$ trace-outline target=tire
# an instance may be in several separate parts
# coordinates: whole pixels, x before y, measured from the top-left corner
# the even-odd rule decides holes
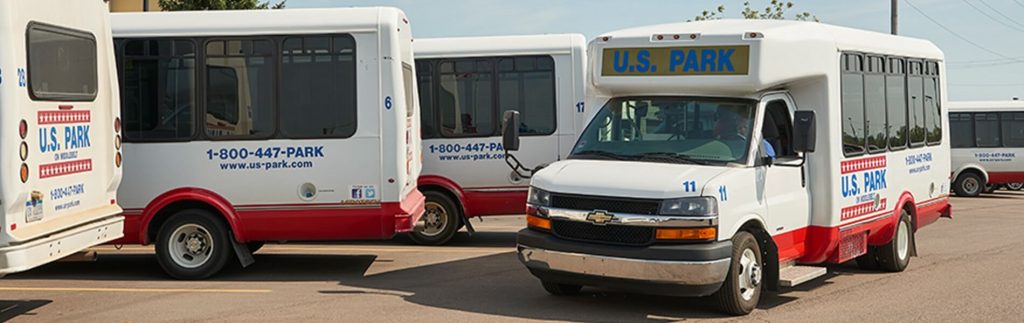
[[[969,173],[963,173],[958,176],[954,182],[953,188],[955,193],[959,196],[964,197],[976,197],[980,195],[985,188],[985,184],[982,178],[978,174],[967,172]]]
[[[863,270],[880,270],[880,265],[877,259],[877,248],[868,245],[867,253],[856,258],[856,262],[859,268]]]
[[[1023,188],[1024,190],[1024,183],[1010,183],[1006,185],[1006,187],[1007,189],[1013,191],[1021,191]]]
[[[448,242],[458,231],[461,227],[462,215],[461,209],[458,204],[445,194],[437,191],[426,191],[424,194],[426,198],[425,207],[425,213],[409,235],[414,242],[421,245],[442,245]]]
[[[233,253],[233,249],[227,227],[219,217],[205,210],[197,209],[186,209],[175,214],[160,227],[155,244],[158,262],[167,274],[176,279],[189,280],[205,279],[217,273],[225,267]]]
[[[983,192],[987,194],[991,194],[998,190],[1001,187],[998,185],[986,185]]]
[[[719,290],[712,296],[716,301],[721,311],[731,315],[745,315],[750,313],[757,307],[762,290],[763,263],[760,247],[752,234],[741,230],[732,238],[733,248],[729,271],[724,282]]]
[[[545,281],[542,281],[542,285],[545,290],[552,295],[559,296],[564,296],[575,295],[579,294],[582,288],[582,285],[563,284]]]
[[[247,248],[249,249],[250,253],[255,253],[259,250],[265,245],[265,241],[257,241],[253,242],[250,242],[246,243]]]
[[[890,272],[902,272],[908,267],[912,251],[914,235],[909,213],[905,210],[903,210],[896,228],[892,241],[882,246],[877,249],[877,259],[881,269]]]

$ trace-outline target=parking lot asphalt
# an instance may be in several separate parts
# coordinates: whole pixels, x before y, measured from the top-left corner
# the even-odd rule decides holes
[[[94,247],[98,257],[94,260],[66,260],[0,279],[0,320],[27,322],[73,321],[106,322],[218,321],[260,321],[459,322],[549,320],[558,321],[748,321],[803,322],[925,321],[932,322],[989,321],[996,322],[1019,321],[1024,314],[1024,234],[1024,194],[1003,192],[974,199],[954,198],[953,220],[944,219],[917,232],[918,255],[904,273],[864,272],[851,263],[829,266],[829,274],[797,287],[763,296],[758,310],[746,317],[728,317],[716,312],[710,300],[621,293],[587,288],[580,296],[558,297],[548,295],[515,258],[515,232],[524,225],[522,216],[494,217],[473,224],[479,232],[471,236],[461,232],[448,247],[417,247],[403,237],[383,242],[357,242],[269,244],[255,255],[256,263],[245,269],[235,266],[206,281],[178,281],[166,277],[159,268],[150,246]]]

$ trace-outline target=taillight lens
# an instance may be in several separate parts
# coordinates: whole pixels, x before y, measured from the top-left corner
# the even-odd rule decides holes
[[[28,147],[27,143],[23,142],[21,142],[20,147],[20,152],[19,150],[21,160],[26,162],[28,155]]]
[[[116,135],[115,138],[115,149],[121,149],[121,137],[120,135]]]
[[[116,154],[115,161],[115,165],[118,167],[120,167],[122,163],[122,156],[120,152],[119,152],[117,153]]]
[[[28,128],[27,123],[25,120],[21,120],[19,124],[19,133],[20,137],[24,140],[27,136],[27,130],[28,132],[27,126]]]
[[[119,133],[121,129],[121,122],[120,118],[115,118],[114,123],[114,130]]]
[[[27,165],[27,164],[22,163],[20,170],[20,177],[22,182],[25,183],[27,182],[29,174],[29,169]]]

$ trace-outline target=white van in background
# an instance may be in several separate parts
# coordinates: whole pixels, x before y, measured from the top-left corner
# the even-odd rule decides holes
[[[101,0],[62,1],[58,0],[0,0],[0,90],[0,146],[5,153],[0,161],[0,198],[3,202],[3,215],[0,219],[0,276],[29,269],[121,237],[124,219],[115,195],[121,180],[121,165],[118,91],[107,3]]]
[[[177,279],[201,279],[217,273],[236,255],[244,266],[253,260],[249,255],[266,241],[384,239],[410,231],[423,212],[424,198],[415,185],[421,169],[419,125],[410,21],[396,8],[342,8],[113,14],[113,23],[122,85],[126,160],[124,184],[119,193],[126,210],[125,244],[156,244],[157,259],[166,272]]]
[[[528,180],[508,170],[500,137],[500,117],[505,110],[519,110],[522,114],[520,129],[525,146],[517,155],[524,163],[535,165],[549,163],[566,157],[584,124],[588,110],[583,106],[586,62],[585,39],[579,34],[417,39],[414,44],[420,99],[424,158],[419,187],[426,197],[426,213],[410,237],[418,243],[431,245],[444,244],[464,225],[472,231],[469,218],[492,215],[523,214]]]
[[[952,167],[953,191],[959,196],[974,197],[984,192],[990,192],[1002,186],[1012,190],[1020,190],[1024,181],[1024,101],[962,101],[949,103]]]

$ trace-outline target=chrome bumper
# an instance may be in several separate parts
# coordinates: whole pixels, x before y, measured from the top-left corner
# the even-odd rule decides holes
[[[693,262],[685,261],[671,261],[651,260],[611,257],[553,251],[520,245],[518,253],[520,259],[530,270],[554,271],[578,274],[589,276],[647,281],[654,283],[678,285],[705,285],[720,284],[725,280],[730,264],[730,258],[708,261]]]

